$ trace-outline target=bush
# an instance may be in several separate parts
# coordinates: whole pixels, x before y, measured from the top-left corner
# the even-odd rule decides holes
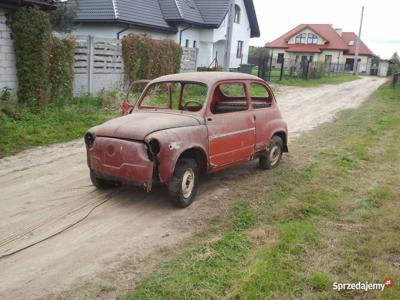
[[[46,13],[36,8],[20,8],[14,13],[10,26],[13,33],[16,57],[17,76],[19,82],[18,97],[19,103],[38,104],[40,105],[45,103],[48,95],[48,80],[49,58],[49,53],[51,37],[51,28],[49,19]]]
[[[67,101],[72,99],[73,95],[74,57],[75,41],[71,39],[60,39],[53,37],[51,42],[50,53],[50,67],[49,71],[50,85],[50,96],[52,102],[59,105],[63,104]]]
[[[180,46],[171,40],[153,40],[145,35],[138,35],[130,34],[123,39],[122,44],[122,52],[125,68],[126,80],[129,84],[137,80],[146,79],[153,79],[163,75],[178,73],[180,69],[182,50]]]

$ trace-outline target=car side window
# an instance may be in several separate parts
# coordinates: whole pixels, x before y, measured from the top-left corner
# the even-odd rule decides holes
[[[233,112],[244,111],[248,109],[247,99],[246,94],[246,88],[244,84],[240,83],[224,83],[217,86],[214,92],[212,100],[211,111],[214,114],[232,113]]]
[[[250,86],[250,90],[251,102],[254,110],[255,109],[259,109],[271,107],[273,99],[267,88],[263,85],[258,83],[251,83]]]
[[[163,108],[161,109],[172,108],[169,106],[176,107],[178,104],[180,92],[180,83],[157,83],[150,86],[147,91],[145,96],[140,105],[141,108]]]

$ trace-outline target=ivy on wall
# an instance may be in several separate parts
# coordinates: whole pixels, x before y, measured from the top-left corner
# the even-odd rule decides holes
[[[74,56],[75,44],[75,40],[71,39],[60,39],[56,37],[52,37],[50,48],[50,66],[49,70],[50,92],[50,98],[52,103],[58,104],[62,104],[73,98],[73,94]]]
[[[53,36],[48,14],[36,8],[23,7],[17,10],[13,16],[10,25],[13,34],[16,57],[16,61],[17,75],[19,84],[18,93],[18,102],[32,106],[43,105],[51,103],[57,104],[61,104],[72,98],[73,84],[74,41],[70,39],[59,39]]]
[[[45,103],[48,97],[48,85],[49,55],[51,36],[51,26],[47,14],[39,9],[33,8],[20,8],[14,14],[10,24],[13,35],[16,58],[17,75],[19,84],[18,95],[19,102],[33,105],[37,104],[41,105]]]
[[[122,39],[122,53],[124,62],[126,79],[128,83],[138,80],[145,79],[153,79],[163,75],[179,73],[182,54],[182,49],[178,44],[171,40],[153,40],[145,35],[138,35],[130,34]]]

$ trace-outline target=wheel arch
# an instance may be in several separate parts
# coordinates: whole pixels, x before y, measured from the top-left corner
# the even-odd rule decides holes
[[[181,153],[176,162],[176,163],[182,158],[191,158],[195,160],[198,166],[200,175],[204,175],[207,173],[208,167],[208,161],[207,156],[204,150],[200,147],[193,147],[185,150]]]
[[[284,152],[288,152],[288,139],[287,134],[286,132],[282,130],[277,130],[279,131],[274,132],[272,136],[273,138],[273,136],[277,136],[281,138],[284,144]]]

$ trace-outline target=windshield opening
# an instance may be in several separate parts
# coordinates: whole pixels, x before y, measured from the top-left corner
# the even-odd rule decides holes
[[[203,107],[207,98],[208,89],[206,85],[194,82],[162,82],[153,84],[148,88],[139,106],[139,109],[168,109],[180,111],[199,112]]]

